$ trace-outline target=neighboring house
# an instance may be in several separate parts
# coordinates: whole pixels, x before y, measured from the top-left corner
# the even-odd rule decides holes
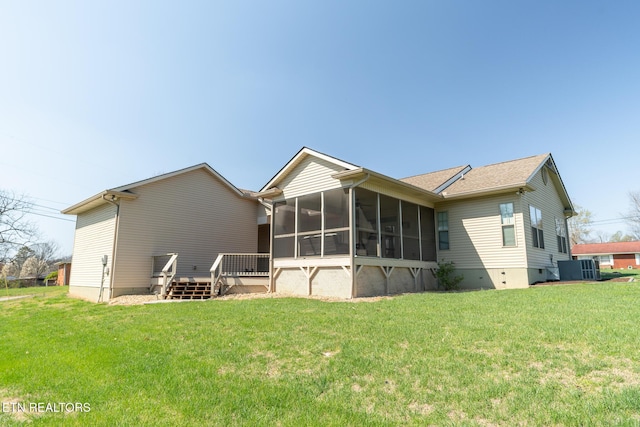
[[[124,294],[146,293],[150,291],[152,273],[162,267],[153,264],[153,258],[170,253],[179,253],[176,275],[189,277],[210,276],[209,269],[219,252],[256,252],[258,248],[258,223],[260,204],[256,198],[236,188],[206,163],[105,191],[66,209],[63,213],[77,216],[69,294],[92,300],[99,300],[101,292],[103,301]],[[159,258],[166,262],[166,257]]]
[[[55,264],[58,270],[58,274],[56,280],[56,286],[69,286],[70,282],[71,262],[59,262]]]
[[[517,288],[558,278],[557,261],[570,259],[565,220],[575,212],[550,153],[478,168],[467,165],[399,180],[304,147],[257,193],[242,192],[204,164],[101,193],[64,211],[78,216],[70,292],[94,300],[102,282],[110,292],[106,299],[122,294],[149,291],[153,255],[179,252],[178,274],[187,276],[208,275],[211,266],[211,282],[264,270],[272,293],[329,296],[345,298],[381,295],[437,289],[435,274],[439,261],[452,261],[464,277],[463,288]],[[232,252],[269,252],[268,265],[238,263],[231,274],[223,259],[243,259],[241,255],[225,255]],[[102,256],[109,255],[103,283]]]
[[[604,243],[582,244],[577,244],[572,247],[572,254],[575,259],[593,259],[599,261],[600,268],[625,269],[636,269],[640,268],[640,241],[633,241],[629,242],[616,242]]]

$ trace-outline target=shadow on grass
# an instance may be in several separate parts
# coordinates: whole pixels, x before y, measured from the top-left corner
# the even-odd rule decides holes
[[[616,279],[624,278],[625,279],[633,279],[636,281],[640,281],[640,270],[636,269],[628,270],[630,269],[616,270],[601,270],[601,277],[603,281],[613,281]]]

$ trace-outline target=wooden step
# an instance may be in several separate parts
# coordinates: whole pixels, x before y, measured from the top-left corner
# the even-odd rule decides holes
[[[171,299],[190,300],[197,299],[199,300],[211,298],[211,286],[210,282],[199,280],[195,280],[192,278],[180,278],[173,281],[173,282],[165,299]]]

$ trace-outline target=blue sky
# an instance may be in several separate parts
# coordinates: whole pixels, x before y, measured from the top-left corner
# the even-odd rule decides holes
[[[297,1],[11,1],[0,0],[0,188],[28,194],[40,207],[34,219],[47,239],[57,240],[66,255],[72,252],[74,223],[55,212],[101,191],[205,161],[239,188],[260,189],[303,145],[396,178],[467,164],[479,166],[548,152],[552,152],[573,202],[593,212],[596,229],[610,234],[628,227],[618,218],[628,210],[628,191],[640,190],[637,178],[640,142],[640,1],[519,1],[515,0]]]

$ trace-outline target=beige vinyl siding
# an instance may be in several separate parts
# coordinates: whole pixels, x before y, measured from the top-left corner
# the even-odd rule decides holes
[[[438,204],[436,212],[448,212],[450,250],[438,250],[438,260],[443,261],[452,261],[460,268],[519,268],[526,267],[526,250],[523,226],[523,217],[518,196],[509,194],[501,196],[444,203]],[[514,211],[516,242],[516,247],[504,247],[502,239],[502,229],[499,204],[510,202],[514,203]]]
[[[550,176],[546,185],[544,184],[540,171],[532,178],[531,183],[536,190],[532,192],[528,192],[522,197],[525,234],[527,241],[527,252],[528,264],[530,268],[543,268],[552,266],[551,255],[553,255],[553,265],[559,260],[570,260],[570,255],[558,252],[555,224],[555,218],[564,219],[564,207],[553,181]],[[544,249],[533,247],[529,209],[530,205],[540,209],[542,214],[544,242]]]
[[[179,253],[177,275],[191,277],[208,277],[210,268],[219,252],[257,252],[257,201],[243,199],[202,168],[131,189],[139,198],[121,203],[116,262],[114,273],[114,288],[137,288],[149,286],[152,256],[173,252]]]
[[[341,187],[341,182],[330,176],[343,170],[343,168],[335,164],[313,156],[308,156],[299,163],[282,181],[279,186],[283,191],[283,198],[290,198],[302,195],[316,193],[320,191]]]
[[[75,294],[75,287],[91,287],[100,288],[103,268],[102,261],[104,254],[108,256],[110,267],[113,248],[113,243],[116,220],[116,206],[107,203],[77,216],[70,282],[70,293]],[[105,277],[105,288],[108,288],[108,277]]]

